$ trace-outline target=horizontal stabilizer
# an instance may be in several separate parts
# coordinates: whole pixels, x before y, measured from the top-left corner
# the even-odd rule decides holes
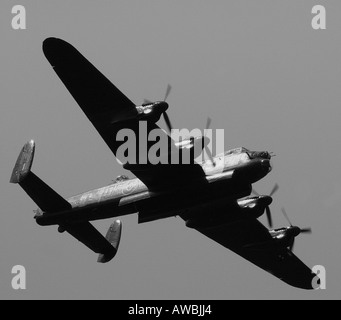
[[[94,252],[99,254],[98,262],[105,263],[111,261],[115,256],[117,252],[120,240],[122,227],[121,221],[117,220],[110,227],[105,238],[89,221],[76,223],[62,224],[60,226],[60,232],[66,231],[72,236],[82,243]]]
[[[119,245],[121,237],[122,228],[122,224],[120,220],[116,220],[110,227],[107,233],[106,238],[106,239],[110,244],[114,250],[108,253],[102,254],[99,255],[98,260],[99,263],[104,263],[108,262],[113,259],[117,252]]]
[[[25,144],[20,153],[17,160],[12,173],[10,181],[12,183],[18,183],[39,207],[43,212],[50,213],[67,210],[71,209],[71,205],[62,197],[32,172],[31,171],[32,164],[34,156],[35,148],[35,144],[33,139]]]

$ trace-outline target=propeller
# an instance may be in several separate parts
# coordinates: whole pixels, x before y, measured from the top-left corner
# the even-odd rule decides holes
[[[282,212],[284,216],[292,228],[295,228],[294,235],[292,242],[289,248],[292,252],[293,251],[295,242],[295,237],[300,234],[310,234],[312,233],[312,229],[310,227],[304,228],[294,227],[291,222],[284,208],[282,208]]]
[[[164,119],[168,130],[169,132],[170,134],[172,129],[173,128],[169,117],[166,111],[163,114]],[[163,101],[166,102],[167,99],[170,93],[172,88],[170,84],[168,84],[167,87],[164,99]]]
[[[287,214],[285,209],[283,208],[281,209],[283,214],[285,218],[288,222],[291,227],[293,226]]]
[[[206,153],[214,167],[216,166],[216,162],[215,162],[212,154],[210,149],[209,149],[207,144],[204,145],[205,151]],[[210,127],[211,123],[211,119],[209,116],[207,119],[205,130],[206,128],[205,135],[205,139],[206,137],[207,131]]]
[[[271,211],[269,205],[265,208],[269,227],[271,228],[273,227],[273,223]],[[279,188],[279,185],[276,183],[271,191],[269,195],[269,197],[271,197],[276,193]],[[260,195],[254,188],[252,191],[256,196],[260,196]]]
[[[172,127],[172,125],[169,118],[168,113],[167,115],[166,110],[163,114],[164,119],[169,133],[171,133]]]
[[[165,110],[163,113],[163,116],[169,133],[171,133],[172,128],[173,128],[169,117]],[[163,102],[167,102],[166,101],[172,89],[172,86],[169,84],[168,83],[164,99],[163,98]],[[153,102],[148,99],[144,99],[143,102],[143,104],[152,104]]]
[[[276,193],[279,188],[279,185],[276,183],[271,191],[269,195],[271,197]],[[252,189],[252,191],[256,196],[260,196],[260,194],[254,189]]]
[[[301,228],[301,233],[305,233],[310,234],[312,233],[312,229],[309,227],[305,227],[307,228]]]
[[[164,111],[163,114],[164,119],[169,132],[170,134],[173,127],[171,123],[170,119],[166,111]],[[213,157],[211,152],[206,143],[205,146],[205,151],[213,165],[216,166],[216,164]],[[172,86],[169,84],[168,83],[163,101],[165,103],[172,89]],[[209,117],[207,118],[206,129],[209,129],[211,124],[211,118]],[[153,102],[147,99],[144,99],[143,103],[145,104],[149,104],[153,103]],[[205,136],[206,138],[206,133]]]
[[[266,214],[268,222],[269,227],[271,228],[273,227],[273,223],[272,218],[271,211],[269,206],[267,206],[266,209]]]
[[[169,83],[167,86],[167,87],[164,99],[163,101],[165,102],[167,99],[172,89],[172,87]]]

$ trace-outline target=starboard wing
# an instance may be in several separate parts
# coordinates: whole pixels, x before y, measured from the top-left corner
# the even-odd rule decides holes
[[[43,44],[43,52],[57,74],[64,84],[116,157],[122,162],[126,159],[121,159],[118,153],[119,147],[123,145],[126,141],[118,141],[117,136],[118,132],[123,129],[130,129],[134,133],[136,140],[136,148],[134,151],[138,156],[135,163],[129,163],[125,168],[129,170],[137,176],[151,190],[158,190],[166,186],[173,186],[179,183],[179,180],[186,181],[190,181],[192,177],[204,178],[205,174],[201,166],[195,163],[183,165],[171,165],[170,162],[155,165],[148,162],[141,163],[140,159],[141,151],[139,147],[140,135],[140,123],[137,119],[137,112],[134,103],[130,100],[119,90],[98,70],[76,49],[71,45],[63,40],[54,38],[47,38]],[[153,130],[157,130],[157,135],[167,142],[167,150],[168,154],[164,155],[168,158],[172,152],[178,152],[173,140],[155,124],[148,122],[146,132],[142,133],[148,135]],[[155,142],[147,142],[147,152]]]
[[[47,38],[43,43],[43,51],[47,59],[59,77],[73,97],[96,128],[100,134],[104,127],[116,122],[137,114],[134,103],[131,101],[118,89],[97,69],[75,48],[64,40],[53,38]]]

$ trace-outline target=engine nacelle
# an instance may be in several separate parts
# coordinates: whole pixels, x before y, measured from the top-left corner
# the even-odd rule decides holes
[[[250,205],[245,207],[241,209],[241,216],[248,218],[257,219],[263,215],[265,211],[265,207],[258,204],[252,204]]]
[[[208,137],[202,136],[198,136],[200,137],[191,137],[188,139],[183,140],[178,142],[175,142],[175,146],[179,149],[180,149],[182,153],[188,152],[191,153],[193,159],[195,159],[201,155],[203,149],[208,145],[210,141]]]
[[[256,219],[263,215],[265,211],[265,210],[272,202],[272,198],[269,196],[250,196],[252,197],[248,197],[238,200],[237,202],[239,206],[241,209],[241,214],[243,217]]]
[[[238,221],[246,219],[256,219],[263,215],[266,209],[271,203],[273,199],[269,196],[258,196],[256,197],[248,197],[241,199],[237,201],[239,209],[232,206],[231,208],[228,207],[224,208],[224,199],[221,203],[217,203],[215,208],[207,208],[203,207],[201,211],[197,211],[198,218],[194,217],[187,220],[185,225],[190,228],[199,229],[206,229],[227,224],[232,224]],[[228,211],[231,213],[225,215],[220,213],[224,211]],[[205,214],[206,211],[209,214]]]
[[[163,101],[156,101],[158,102],[148,103],[144,104],[140,106],[136,106],[136,109],[138,113],[138,117],[137,115],[139,121],[145,121],[153,123],[155,123],[159,120],[161,116],[168,108],[168,103],[167,103]]]

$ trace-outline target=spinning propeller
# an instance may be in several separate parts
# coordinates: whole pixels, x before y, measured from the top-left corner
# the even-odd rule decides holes
[[[308,227],[309,228],[300,228],[296,226],[293,226],[284,208],[282,208],[282,212],[284,216],[290,225],[290,226],[292,229],[293,235],[293,239],[291,244],[289,248],[292,252],[293,250],[295,241],[295,237],[299,235],[300,234],[305,234],[303,233],[310,234],[312,233],[312,229]]]
[[[171,131],[173,128],[169,117],[166,111],[164,111],[163,114],[164,119],[169,133],[171,133]],[[213,156],[210,149],[207,147],[208,143],[205,143],[204,146],[205,151],[211,162],[212,162],[213,166],[216,166]],[[172,89],[172,85],[168,84],[163,102],[167,102],[166,101]],[[204,139],[205,141],[206,137],[207,129],[209,129],[211,124],[211,118],[209,117],[207,118],[206,129]],[[144,104],[149,104],[153,103],[153,102],[147,99],[144,99]],[[194,138],[193,137],[189,138],[194,140]]]
[[[168,115],[165,110],[165,112],[163,114],[165,122],[169,132],[171,132],[172,128],[172,124],[171,123]],[[170,84],[168,84],[165,95],[163,102],[164,101],[165,103],[170,93],[172,88]]]
[[[210,149],[208,148],[208,144],[206,143],[205,142],[204,147],[205,151],[210,160],[214,167],[216,166],[216,162],[215,162],[212,154]],[[210,127],[211,123],[211,119],[209,116],[207,119],[205,130],[205,134],[204,138],[206,138],[207,131]]]
[[[269,227],[272,228],[273,226],[271,211],[269,205],[267,205],[265,209]],[[278,184],[276,183],[273,188],[268,197],[270,197],[270,198],[276,193],[279,188]],[[257,196],[261,196],[260,194],[253,189],[252,192]]]
[[[164,119],[169,132],[170,134],[172,129],[172,125],[171,123],[168,115],[166,111],[164,111],[163,114]],[[167,102],[166,101],[170,93],[172,88],[170,84],[168,84],[163,102]],[[144,99],[144,104],[148,104],[153,103],[153,102],[147,99]]]

